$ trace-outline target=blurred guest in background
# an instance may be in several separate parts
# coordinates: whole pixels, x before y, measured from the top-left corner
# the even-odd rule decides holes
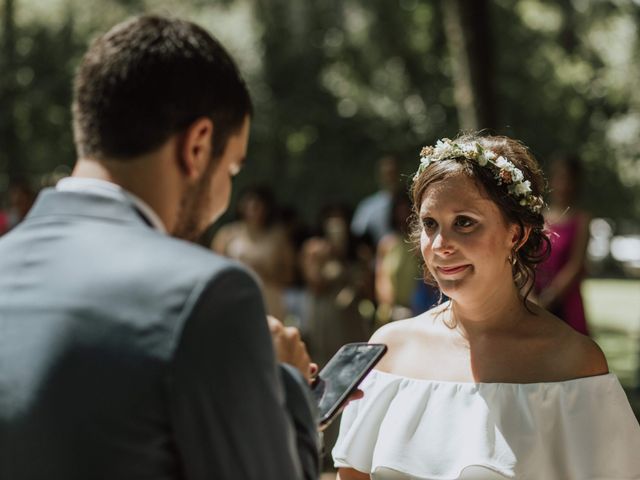
[[[276,206],[273,193],[267,186],[254,186],[248,188],[241,194],[238,207],[239,220],[221,227],[214,237],[211,247],[214,251],[240,261],[254,270],[261,279],[263,292],[268,313],[282,320],[287,314],[282,290],[293,281],[295,256],[293,248],[286,231],[276,220]]]
[[[292,205],[282,205],[279,209],[279,221],[285,231],[290,243],[293,247],[295,257],[293,280],[284,290],[284,298],[287,315],[283,320],[287,325],[296,327],[304,331],[307,327],[306,321],[309,317],[308,310],[309,306],[308,295],[302,271],[302,267],[300,262],[302,246],[312,233],[296,207]]]
[[[7,190],[7,206],[6,210],[0,213],[0,235],[9,231],[24,219],[34,203],[36,193],[27,179],[21,178],[10,180]]]
[[[589,334],[580,288],[583,275],[589,236],[590,215],[578,207],[577,203],[583,171],[580,159],[574,155],[558,156],[553,160],[550,171],[550,199],[548,211],[545,215],[552,245],[550,255],[547,260],[538,267],[535,288],[539,304],[561,318],[578,331],[584,334]]]
[[[303,244],[301,255],[301,266],[304,279],[308,289],[310,306],[305,339],[311,355],[320,366],[324,365],[345,342],[365,341],[370,334],[365,320],[360,312],[360,301],[371,301],[372,283],[372,275],[367,261],[359,256],[359,242],[349,231],[350,211],[341,204],[323,207],[320,217],[320,232],[318,236],[312,237]]]
[[[438,305],[447,301],[448,297],[441,292],[437,286],[429,284],[422,280],[418,280],[411,303],[411,308],[414,315],[418,315]]]
[[[363,305],[370,305],[373,311],[372,293],[373,275],[370,268],[371,257],[363,254],[362,243],[349,231],[350,210],[342,205],[327,205],[320,211],[319,235],[309,238],[303,245],[301,255],[301,269],[307,286],[306,305],[307,317],[304,322],[303,336],[310,354],[322,368],[343,344],[351,342],[366,341],[371,333],[370,320],[362,314]],[[324,444],[326,453],[332,449],[338,434],[338,422],[334,422],[324,433]],[[330,467],[330,456],[325,456],[324,468]]]
[[[420,270],[418,258],[409,242],[409,218],[411,214],[411,200],[405,192],[399,191],[393,195],[390,213],[390,220],[392,231],[383,236],[378,244],[376,252],[375,283],[376,300],[378,305],[376,319],[379,323],[406,318],[412,316],[411,307],[420,276]]]
[[[351,230],[353,234],[359,237],[368,237],[374,246],[377,245],[381,238],[386,234],[392,231],[392,226],[390,221],[391,213],[391,207],[393,196],[400,188],[401,184],[397,159],[391,156],[387,156],[380,159],[378,163],[378,177],[380,186],[380,190],[373,194],[363,199],[358,205],[353,216],[351,224]]]
[[[299,252],[305,240],[307,240],[312,234],[309,227],[301,216],[299,211],[294,205],[280,205],[278,218],[279,222],[284,229],[288,237],[291,244],[296,252]]]

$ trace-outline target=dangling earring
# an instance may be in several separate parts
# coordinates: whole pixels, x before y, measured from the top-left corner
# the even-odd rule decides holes
[[[519,261],[517,254],[518,251],[522,244],[520,241],[516,241],[512,247],[510,254],[508,259],[511,264],[513,270],[515,271],[518,265],[518,261]],[[514,240],[516,240],[515,237]]]
[[[508,260],[510,263],[513,269],[515,270],[518,264],[518,262],[517,249],[513,248],[508,258]]]

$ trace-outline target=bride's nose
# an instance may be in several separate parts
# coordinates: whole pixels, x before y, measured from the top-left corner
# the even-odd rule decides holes
[[[444,232],[441,228],[433,238],[432,243],[432,248],[434,252],[445,255],[454,252],[454,246],[450,236],[449,236],[448,232]]]

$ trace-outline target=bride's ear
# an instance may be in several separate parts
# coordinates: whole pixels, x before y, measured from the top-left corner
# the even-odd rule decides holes
[[[512,250],[517,251],[526,243],[532,231],[532,227],[530,226],[513,225],[513,233],[511,239]]]

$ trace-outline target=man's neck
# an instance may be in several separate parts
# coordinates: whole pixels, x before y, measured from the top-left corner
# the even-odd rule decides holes
[[[180,204],[180,185],[168,167],[166,158],[154,155],[141,157],[129,160],[97,160],[89,158],[79,158],[72,173],[72,177],[97,179],[113,183],[142,200],[155,212],[168,231],[172,232],[177,220],[177,216]]]

